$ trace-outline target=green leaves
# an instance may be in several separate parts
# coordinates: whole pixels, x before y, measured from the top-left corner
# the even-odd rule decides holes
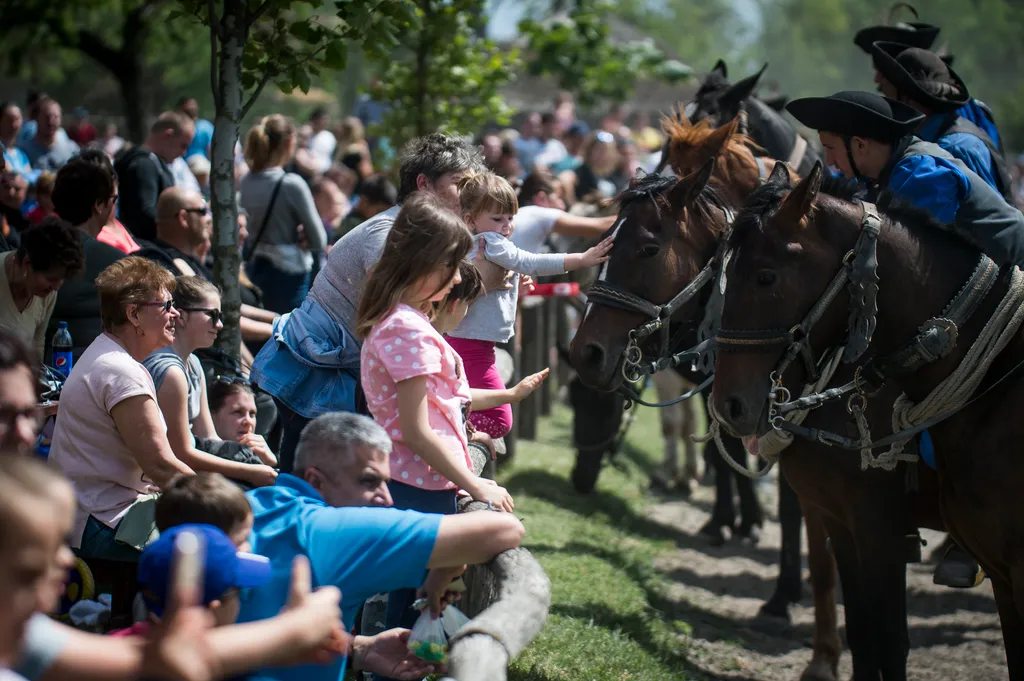
[[[399,50],[381,52],[376,56],[383,62],[384,70],[373,92],[375,99],[393,104],[381,124],[373,132],[388,138],[392,148],[397,149],[414,137],[436,131],[461,134],[474,134],[488,122],[507,123],[512,112],[500,95],[500,87],[513,79],[520,64],[517,51],[504,49],[481,37],[477,29],[483,16],[485,0],[417,0],[414,9],[415,29],[404,32]]]
[[[644,80],[659,79],[676,83],[691,77],[692,70],[680,62],[667,59],[651,40],[641,40],[618,44],[611,40],[608,19],[614,6],[602,0],[578,0],[567,17],[556,17],[542,24],[529,18],[519,24],[520,32],[527,37],[529,57],[528,70],[532,76],[553,76],[562,88],[572,91],[583,106],[592,106],[604,102],[620,103],[628,100],[637,82]]]

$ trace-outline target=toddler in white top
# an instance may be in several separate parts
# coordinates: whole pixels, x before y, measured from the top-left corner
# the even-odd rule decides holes
[[[480,173],[467,178],[459,185],[462,217],[473,232],[483,239],[483,249],[478,243],[471,257],[485,259],[514,273],[510,288],[486,292],[471,305],[465,319],[448,335],[449,344],[461,355],[471,389],[505,389],[496,367],[494,345],[509,341],[514,333],[520,275],[549,276],[599,264],[607,260],[613,241],[609,238],[583,253],[563,254],[537,254],[517,248],[509,238],[514,231],[514,217],[518,210],[518,202],[514,188],[504,179],[492,173]],[[509,404],[497,408],[473,412],[469,418],[475,428],[495,438],[502,437],[509,432],[512,422]]]

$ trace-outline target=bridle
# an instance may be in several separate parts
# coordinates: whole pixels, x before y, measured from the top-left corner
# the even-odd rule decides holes
[[[873,358],[856,369],[853,380],[841,386],[793,399],[782,381],[787,369],[798,359],[802,361],[810,384],[820,377],[820,367],[841,351],[843,363],[853,363],[866,352],[877,324],[877,240],[883,224],[874,204],[861,202],[863,211],[857,243],[843,258],[839,269],[822,295],[801,322],[787,331],[719,329],[715,339],[718,352],[736,353],[767,352],[785,345],[783,357],[769,376],[772,387],[768,397],[768,415],[771,428],[825,444],[863,452],[913,436],[949,416],[930,420],[873,442],[791,423],[785,415],[802,410],[814,409],[845,398],[848,411],[861,425],[868,398],[879,393],[887,378],[908,375],[948,355],[955,347],[959,328],[973,315],[998,278],[999,269],[989,257],[982,255],[970,278],[939,315],[926,321],[912,340],[890,355]],[[819,363],[815,361],[810,345],[811,331],[845,286],[849,292],[850,311],[846,344],[825,350]]]
[[[727,230],[719,238],[719,246],[715,254],[692,280],[667,303],[657,304],[609,282],[598,279],[587,292],[588,303],[613,307],[642,315],[648,320],[629,331],[627,345],[622,354],[622,374],[625,381],[618,389],[627,399],[627,409],[631,401],[650,407],[664,407],[679,403],[703,391],[712,383],[714,337],[720,322],[722,297],[724,286],[716,285],[705,308],[705,316],[700,324],[686,323],[673,334],[671,330],[671,318],[686,304],[698,296],[710,282],[722,283],[723,266],[728,236]],[[671,400],[659,403],[648,403],[643,400],[632,385],[647,376],[682,365],[687,362],[695,363],[702,373],[708,374],[708,378],[695,388]],[[658,333],[658,357],[645,363],[641,344]],[[691,348],[673,353],[672,350],[684,336],[694,331],[696,327],[699,342]],[[732,218],[731,211],[722,207],[727,223],[731,224]]]

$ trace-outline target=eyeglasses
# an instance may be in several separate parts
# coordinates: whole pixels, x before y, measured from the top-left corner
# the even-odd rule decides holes
[[[193,213],[202,216],[207,216],[210,212],[209,206],[204,204],[204,205],[200,207],[186,208],[182,209],[188,213]]]
[[[201,312],[206,313],[211,321],[215,324],[224,320],[224,315],[222,310],[213,308],[180,308],[181,311],[192,312]]]
[[[174,306],[173,299],[167,299],[169,300],[158,302],[146,302],[138,303],[138,305],[143,306],[151,306],[158,307],[162,308],[165,313],[170,311]]]

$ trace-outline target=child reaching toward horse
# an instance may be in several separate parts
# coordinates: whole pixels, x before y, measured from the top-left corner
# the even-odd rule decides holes
[[[448,341],[465,363],[468,382],[471,387],[490,390],[504,390],[505,386],[496,367],[495,344],[509,342],[513,335],[517,309],[519,275],[548,276],[605,263],[613,241],[610,237],[583,253],[563,254],[537,254],[517,248],[509,238],[514,230],[513,218],[518,211],[518,200],[514,189],[507,180],[489,172],[469,176],[459,185],[462,216],[473,232],[483,240],[483,246],[475,255],[516,273],[511,287],[487,292],[471,306],[459,326],[449,334]],[[513,412],[507,403],[498,406],[473,412],[469,419],[475,428],[495,438],[503,437],[511,430]]]

